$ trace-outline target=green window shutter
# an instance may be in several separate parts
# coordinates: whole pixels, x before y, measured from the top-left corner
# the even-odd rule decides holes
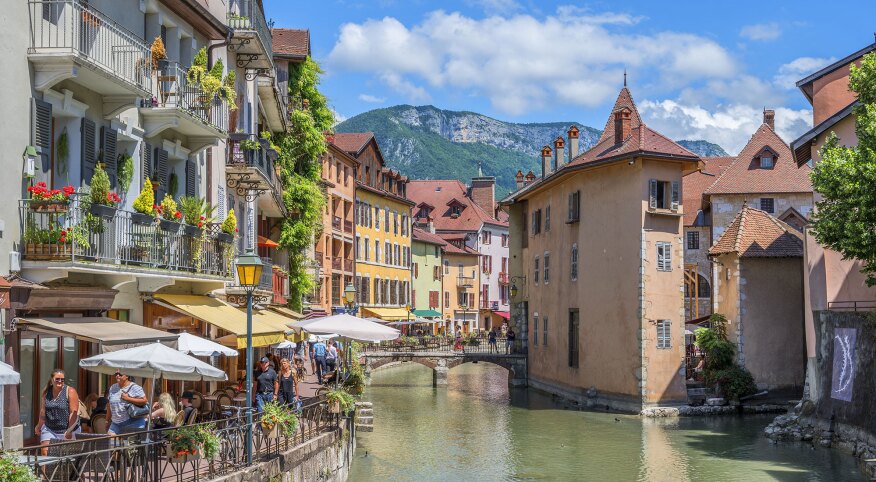
[[[81,162],[82,184],[90,184],[96,165],[96,126],[94,122],[84,117],[81,123]]]
[[[142,169],[143,180],[147,179],[151,179],[151,175],[153,159],[153,152],[152,145],[147,142],[143,142],[141,155]]]
[[[111,188],[117,187],[117,131],[111,127],[103,126],[100,133],[101,141],[101,147],[103,155],[102,161],[105,165],[105,169],[110,180]]]
[[[196,196],[196,163],[190,159],[186,161],[185,173],[186,179],[186,183],[185,190],[186,196]]]
[[[40,164],[42,172],[47,172],[50,168],[50,157],[52,141],[52,105],[46,102],[37,99],[33,99],[33,121],[32,138],[34,147],[36,147],[40,155]]]

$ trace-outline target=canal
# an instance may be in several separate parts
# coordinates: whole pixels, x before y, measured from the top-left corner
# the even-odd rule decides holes
[[[489,364],[464,364],[450,371],[447,388],[433,389],[431,370],[413,363],[376,370],[363,398],[374,403],[374,433],[359,432],[349,480],[412,481],[588,480],[605,481],[866,481],[850,453],[793,443],[775,444],[761,434],[762,430],[774,417],[770,416],[682,418],[651,420],[628,415],[568,410],[547,396],[527,389],[508,389],[505,369]]]

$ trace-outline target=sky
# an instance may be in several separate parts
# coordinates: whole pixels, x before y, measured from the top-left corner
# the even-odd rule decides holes
[[[264,0],[266,13],[277,27],[310,29],[313,56],[326,70],[320,87],[341,120],[369,110],[401,104],[430,105],[449,110],[472,111],[510,122],[576,122],[602,129],[627,72],[628,86],[646,124],[673,139],[703,139],[719,144],[732,154],[738,153],[762,121],[763,108],[776,109],[776,130],[789,143],[811,127],[811,107],[795,85],[797,80],[874,42],[876,0],[809,1],[747,0],[642,0],[581,2],[518,0],[322,0],[318,1]]]

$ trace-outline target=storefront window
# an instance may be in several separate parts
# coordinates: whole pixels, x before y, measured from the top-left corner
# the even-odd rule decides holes
[[[35,352],[36,338],[21,338],[20,345],[20,365],[21,383],[19,393],[20,422],[23,426],[25,437],[29,436],[33,433],[34,409],[34,402],[31,390],[34,384],[35,362]]]

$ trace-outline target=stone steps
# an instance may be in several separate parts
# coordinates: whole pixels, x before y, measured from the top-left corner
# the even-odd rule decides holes
[[[358,410],[358,415],[363,416],[373,416],[373,409],[362,408]]]
[[[370,416],[364,417],[360,415],[360,416],[356,417],[356,423],[360,425],[373,425],[373,423],[374,417]]]
[[[373,404],[370,402],[355,402],[356,409],[355,424],[355,428],[357,431],[368,432],[373,432],[373,424],[374,420],[373,409]]]

